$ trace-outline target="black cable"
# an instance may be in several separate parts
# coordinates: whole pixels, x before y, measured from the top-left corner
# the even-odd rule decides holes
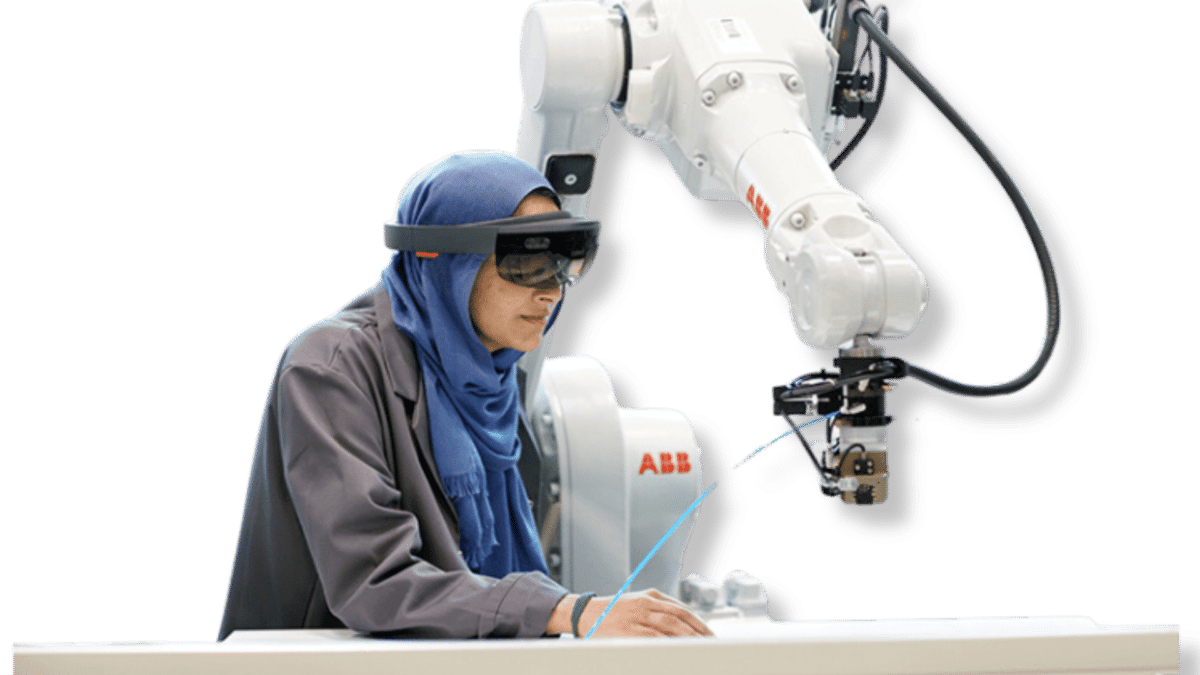
[[[872,115],[866,118],[856,133],[843,150],[830,164],[831,170],[836,170],[861,141],[877,117],[882,104],[886,84],[887,70],[887,57],[881,51],[880,58],[880,73],[878,89],[876,96],[876,106]],[[886,6],[881,5],[877,10],[880,14],[879,22],[884,32],[888,31],[888,12]]]
[[[800,447],[804,448],[804,452],[809,455],[809,460],[812,465],[812,470],[821,473],[821,467],[817,465],[817,455],[816,450],[812,449],[812,444],[797,427],[796,423],[792,422],[792,415],[780,411],[780,415],[792,430],[792,435],[796,436],[796,440],[800,442]]]
[[[910,364],[907,373],[945,391],[971,396],[990,396],[1010,393],[1020,390],[1035,379],[1047,363],[1057,338],[1059,327],[1059,301],[1057,285],[1049,254],[1033,213],[1014,182],[982,140],[967,123],[895,46],[865,8],[860,8],[853,13],[853,18],[879,46],[882,52],[890,58],[970,143],[1001,184],[1019,214],[1036,252],[1046,288],[1047,308],[1047,325],[1043,347],[1035,363],[1020,376],[1003,384],[988,386],[974,386],[957,382]]]
[[[783,416],[798,438],[817,471],[823,476],[830,477],[840,475],[842,467],[846,459],[854,448],[859,448],[865,453],[865,449],[862,444],[856,443],[850,446],[844,453],[839,450],[835,453],[835,456],[841,456],[836,468],[832,468],[824,467],[817,459],[807,440],[803,436],[799,426],[794,423],[789,415],[785,414]],[[827,420],[827,434],[830,434],[830,426],[831,420]]]
[[[904,377],[913,366],[902,360],[894,357],[880,360],[879,364],[884,369],[874,370],[811,385],[799,385],[791,387],[782,393],[783,400],[789,400],[827,393],[866,380],[896,377]],[[812,376],[822,376],[823,372]],[[797,378],[801,381],[807,378]]]
[[[856,448],[865,455],[866,451],[865,447],[860,443],[856,443],[847,448],[842,456],[836,469],[836,474],[840,475],[845,461],[854,450]]]

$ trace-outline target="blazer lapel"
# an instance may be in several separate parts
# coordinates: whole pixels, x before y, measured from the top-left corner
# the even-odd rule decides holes
[[[455,530],[459,528],[457,515],[452,502],[447,496],[433,455],[428,414],[422,370],[411,340],[395,326],[391,308],[391,299],[381,283],[374,292],[374,305],[383,348],[383,356],[394,395],[412,402],[412,416],[408,421],[409,433],[415,441],[420,458],[432,483],[436,486],[446,509],[453,521]],[[403,425],[397,422],[395,431],[400,432]]]

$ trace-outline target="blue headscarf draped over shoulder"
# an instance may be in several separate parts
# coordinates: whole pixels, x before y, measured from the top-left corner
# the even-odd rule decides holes
[[[400,251],[384,271],[383,280],[390,297],[395,325],[412,339],[422,371],[435,461],[442,482],[458,514],[461,550],[470,569],[497,578],[512,572],[547,570],[517,462],[521,448],[517,433],[520,410],[515,362],[524,353],[507,347],[491,354],[476,335],[467,306],[477,272],[486,255],[443,253],[434,258],[417,257],[412,251]],[[455,225],[510,217],[524,198],[539,188],[551,189],[547,181],[535,168],[516,158],[502,153],[471,153],[452,156],[415,175],[400,199],[397,223],[412,225]]]

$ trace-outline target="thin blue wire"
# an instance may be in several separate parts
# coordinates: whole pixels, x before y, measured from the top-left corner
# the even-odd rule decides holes
[[[771,445],[794,433],[790,430],[766,444],[758,448],[752,452],[746,457],[734,465],[733,469],[736,469],[747,462],[759,453]],[[837,416],[839,413],[836,411],[814,419],[799,426],[799,430],[823,420],[827,420]]]
[[[717,482],[713,482],[675,522],[639,564],[605,608],[596,622],[584,637],[584,639],[590,638],[615,604],[616,600],[627,590],[635,578],[642,570],[652,557],[692,512],[707,496],[717,486]]]
[[[617,601],[628,589],[637,576],[651,559],[686,519],[715,488],[719,482],[714,482],[693,502],[651,549],[634,570],[607,605],[598,619],[583,639],[589,639],[601,624]],[[735,469],[748,461],[763,450],[793,433],[788,431],[752,452],[733,467]],[[839,414],[834,412],[800,425],[800,429],[823,420],[831,419]]]

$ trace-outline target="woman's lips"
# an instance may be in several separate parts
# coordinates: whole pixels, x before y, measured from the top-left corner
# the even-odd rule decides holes
[[[536,316],[522,315],[520,316],[524,320],[539,326],[544,326],[548,318],[549,314],[544,315]]]

